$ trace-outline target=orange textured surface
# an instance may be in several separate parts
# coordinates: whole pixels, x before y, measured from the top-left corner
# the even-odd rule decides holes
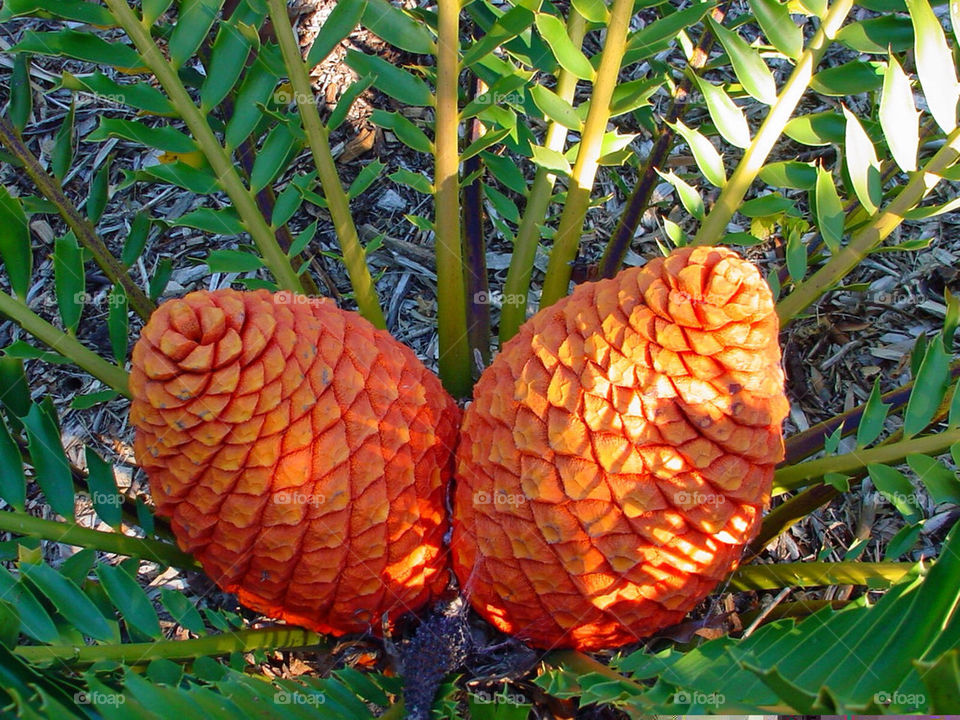
[[[443,538],[447,525],[444,503],[460,411],[435,377],[409,349],[356,314],[338,309],[332,302],[283,293],[221,291],[195,293],[164,303],[151,317],[133,351],[131,422],[137,427],[135,454],[147,473],[158,513],[169,518],[181,548],[194,553],[212,579],[254,610],[327,634],[379,630],[384,612],[392,620],[427,603],[448,584]]]
[[[540,647],[572,647],[587,650],[620,646],[678,622],[737,565],[744,544],[755,534],[770,491],[774,465],[783,458],[781,423],[787,412],[777,338],[778,322],[769,288],[754,266],[726,248],[684,248],[604,281],[581,285],[570,296],[530,318],[484,373],[465,412],[457,458],[452,547],[454,570],[473,606],[497,627]]]

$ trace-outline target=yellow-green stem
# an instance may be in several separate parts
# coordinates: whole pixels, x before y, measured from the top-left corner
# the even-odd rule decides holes
[[[722,190],[714,206],[701,225],[691,244],[698,245],[718,243],[726,233],[726,228],[733,215],[740,207],[746,194],[762,167],[774,145],[781,136],[785,126],[808,87],[814,71],[826,49],[831,43],[853,5],[855,0],[836,0],[825,17],[822,24],[799,59],[793,71],[731,176]]]
[[[809,278],[798,284],[792,292],[778,303],[778,312],[782,326],[789,322],[860,264],[864,257],[887,237],[903,222],[905,213],[918,205],[940,180],[940,174],[960,159],[960,127],[948,135],[946,142],[922,169],[911,174],[910,180],[888,206],[877,213],[868,225],[855,234],[822,268]]]
[[[255,196],[244,184],[229,155],[217,139],[209,124],[186,90],[174,69],[154,42],[147,27],[143,25],[125,0],[105,0],[109,9],[133,42],[144,62],[167,94],[179,115],[187,126],[217,177],[218,183],[228,195],[266,264],[280,287],[296,292],[302,292],[301,284],[289,260],[277,242],[275,235],[257,207]]]
[[[55,327],[34,313],[21,301],[0,291],[0,313],[11,319],[31,335],[58,353],[66,357],[108,386],[124,396],[129,396],[128,375],[124,369],[105,360],[84,346],[74,337]]]
[[[156,540],[135,537],[116,532],[106,532],[69,523],[38,518],[23,512],[11,511],[0,512],[0,531],[42,539],[79,547],[90,548],[120,555],[139,558],[182,569],[199,569],[198,565],[191,555],[183,552],[173,544]]]
[[[865,585],[868,581],[880,579],[892,584],[898,581],[914,567],[913,563],[847,561],[834,563],[816,562],[781,563],[768,565],[750,565],[739,568],[731,575],[728,587],[733,590],[768,590],[789,587],[803,587],[837,585]]]
[[[576,257],[600,155],[603,138],[610,115],[610,104],[617,83],[633,9],[633,0],[615,0],[612,7],[603,50],[592,93],[590,107],[581,137],[580,146],[569,183],[567,198],[553,243],[541,297],[540,308],[546,308],[567,294],[572,269],[571,265]]]
[[[340,244],[344,263],[348,273],[360,313],[378,328],[386,328],[386,323],[358,234],[350,212],[349,201],[341,183],[330,148],[328,131],[320,119],[305,64],[291,25],[285,0],[268,0],[268,6],[276,37],[282,53],[311,152]]]
[[[79,665],[87,665],[106,660],[130,664],[140,664],[160,659],[187,662],[199,657],[223,655],[235,652],[250,652],[260,649],[276,650],[313,647],[324,650],[329,647],[324,637],[313,632],[294,627],[279,625],[271,627],[252,629],[188,639],[92,646],[77,645],[57,646],[19,646],[13,650],[25,660],[35,663],[56,660]]]
[[[813,484],[829,473],[848,474],[860,470],[870,464],[893,464],[901,461],[910,454],[920,454],[935,455],[946,451],[953,443],[960,442],[960,427],[872,448],[860,450],[841,455],[829,456],[781,468],[775,471],[772,494],[777,495],[804,486]]]
[[[472,387],[470,351],[467,332],[466,299],[460,219],[458,127],[459,25],[460,0],[438,0],[437,83],[435,134],[435,176],[434,183],[439,351],[439,374],[446,389],[455,397],[466,397]]]
[[[502,309],[499,332],[501,345],[515,335],[521,324],[525,321],[530,280],[540,236],[540,227],[544,220],[551,199],[556,176],[541,166],[536,172],[527,200],[523,216],[515,241],[511,260],[504,288],[504,303]],[[558,74],[555,93],[569,104],[573,101],[578,79],[573,73],[563,69]],[[586,19],[571,6],[567,22],[567,33],[575,46],[580,47],[586,30]],[[555,121],[550,121],[545,139],[545,147],[561,153],[566,143],[568,129]]]

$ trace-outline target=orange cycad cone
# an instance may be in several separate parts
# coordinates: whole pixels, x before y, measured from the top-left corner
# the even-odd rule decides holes
[[[498,627],[541,647],[567,646],[587,650],[623,645],[679,621],[737,565],[743,546],[753,537],[768,499],[774,465],[783,457],[781,422],[787,412],[777,338],[778,322],[770,289],[754,267],[726,248],[684,248],[608,280],[579,286],[572,295],[532,317],[483,374],[464,417],[458,451],[452,548],[455,573],[475,609]]]
[[[136,456],[147,472],[158,513],[169,518],[180,547],[195,554],[208,574],[249,608],[322,632],[338,634],[380,628],[382,621],[421,607],[447,585],[443,539],[447,524],[444,500],[451,469],[459,411],[436,377],[404,346],[354,313],[339,310],[333,303],[284,293],[222,291],[193,293],[162,305],[150,319],[133,351],[131,421],[137,427]]]

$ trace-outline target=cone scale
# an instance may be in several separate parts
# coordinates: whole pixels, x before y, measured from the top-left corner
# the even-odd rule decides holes
[[[133,351],[131,423],[136,427],[135,455],[147,474],[158,514],[169,518],[180,548],[196,555],[210,578],[253,610],[324,633],[379,631],[382,623],[423,607],[448,585],[443,537],[448,526],[445,504],[460,411],[436,378],[409,349],[356,314],[340,310],[331,302],[284,293],[221,291],[195,293],[163,304],[151,317]]]
[[[770,491],[774,466],[783,458],[781,423],[788,410],[777,339],[778,323],[771,291],[755,267],[726,248],[683,248],[607,280],[578,286],[570,296],[530,318],[482,376],[464,416],[457,455],[452,546],[453,566],[463,591],[477,611],[497,627],[541,648],[570,647],[588,651],[631,643],[679,621],[737,565],[744,545],[756,534]]]

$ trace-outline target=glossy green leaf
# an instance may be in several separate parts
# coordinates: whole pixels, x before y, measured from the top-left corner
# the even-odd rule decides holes
[[[318,221],[314,221],[302,231],[297,234],[290,246],[288,253],[288,257],[295,257],[304,251],[312,241],[316,233],[318,225]]]
[[[610,13],[604,0],[572,0],[572,5],[583,17],[591,22],[605,24],[608,22]]]
[[[118,364],[122,366],[125,364],[128,347],[129,329],[128,306],[128,300],[123,286],[117,284],[112,287],[108,299],[107,328],[113,355]]]
[[[794,282],[799,282],[806,276],[808,259],[807,250],[800,232],[795,231],[787,233],[786,253],[786,263],[789,275]]]
[[[756,49],[747,44],[736,31],[730,30],[709,17],[710,26],[726,51],[736,75],[744,89],[753,97],[764,104],[771,105],[776,101],[777,89],[774,76]]]
[[[106,41],[92,33],[69,30],[61,30],[54,32],[43,32],[29,31],[25,32],[21,41],[11,48],[11,52],[29,52],[38,54],[69,57],[99,65],[113,66],[122,71],[131,73],[148,71],[134,48],[122,43]]]
[[[252,44],[249,38],[233,22],[221,23],[211,51],[208,70],[200,91],[201,107],[205,112],[215,107],[231,92],[242,75]]]
[[[393,131],[396,136],[407,146],[419,152],[426,154],[431,154],[434,148],[433,143],[421,129],[400,112],[388,112],[378,109],[374,109],[370,119],[374,123],[379,126]]]
[[[953,389],[953,393],[948,414],[948,423],[950,427],[960,427],[960,380],[958,380]]]
[[[30,55],[26,52],[20,52],[14,55],[12,73],[9,88],[10,96],[7,112],[11,121],[16,129],[21,132],[24,130],[32,112],[33,106],[33,89],[30,78]]]
[[[141,5],[143,22],[145,26],[150,27],[163,15],[172,4],[174,0],[142,0]]]
[[[515,203],[508,197],[490,185],[483,185],[483,192],[498,215],[516,225],[520,224],[520,213]]]
[[[407,105],[418,106],[428,106],[433,104],[434,100],[429,87],[422,79],[403,69],[379,57],[369,55],[353,50],[349,50],[345,58],[346,64],[362,76],[369,74],[375,75],[374,86],[391,97]]]
[[[86,410],[111,401],[119,397],[119,393],[114,390],[102,390],[102,391],[79,395],[74,396],[70,403],[70,408],[76,410]]]
[[[53,257],[55,289],[60,315],[66,329],[73,333],[77,330],[84,306],[87,300],[83,253],[71,231],[55,240]]]
[[[23,578],[14,576],[6,567],[0,565],[0,597],[15,607],[19,618],[20,630],[28,636],[41,643],[50,644],[56,643],[59,639],[59,633],[48,612],[38,600]]]
[[[207,259],[207,264],[211,272],[236,273],[250,272],[265,267],[262,258],[249,252],[239,250],[219,249],[210,252]]]
[[[688,213],[699,220],[702,220],[705,214],[704,204],[702,198],[697,190],[677,175],[671,170],[667,173],[663,173],[657,169],[657,173],[674,187],[683,206]]]
[[[90,183],[89,193],[86,200],[84,208],[87,216],[95,225],[102,215],[108,201],[109,185],[109,179],[112,160],[112,155],[107,157],[101,166],[94,175]]]
[[[347,190],[347,197],[351,200],[359,196],[380,176],[382,172],[387,166],[383,163],[376,159],[364,166]]]
[[[346,118],[351,107],[358,97],[368,88],[373,85],[375,75],[367,75],[349,86],[340,96],[337,101],[336,106],[331,113],[327,123],[328,130],[332,132],[338,128]]]
[[[660,19],[650,23],[643,28],[633,33],[629,37],[622,65],[626,66],[647,59],[671,41],[682,31],[689,29],[701,20],[715,6],[716,2],[702,2],[667,15]]]
[[[202,618],[194,605],[182,594],[166,588],[161,588],[161,601],[174,620],[183,627],[199,635],[205,634],[205,626]]]
[[[535,22],[535,13],[526,7],[519,5],[509,9],[498,18],[496,22],[484,35],[468,47],[462,58],[463,67],[469,67],[504,45],[518,35],[526,31]]]
[[[122,516],[123,496],[118,492],[112,466],[106,462],[94,451],[89,447],[85,447],[85,457],[88,471],[87,484],[93,506],[101,520],[114,528],[119,528],[122,522]]]
[[[116,623],[107,620],[90,598],[72,581],[45,564],[21,564],[21,571],[25,577],[49,599],[60,614],[78,630],[85,635],[104,642],[119,642],[120,638]]]
[[[54,18],[103,27],[112,27],[116,25],[114,18],[107,8],[87,0],[59,0],[52,2],[41,0],[4,0],[4,10],[9,12],[16,16],[35,16],[49,18]]]
[[[614,90],[610,107],[610,116],[615,117],[632,111],[650,105],[650,98],[666,83],[663,76],[658,75],[653,77],[645,78],[619,83]]]
[[[557,95],[552,91],[542,85],[535,85],[530,88],[530,92],[537,106],[548,119],[558,123],[564,127],[579,133],[582,129],[582,121],[572,106],[565,100]]]
[[[234,102],[234,110],[227,124],[225,135],[226,145],[230,148],[236,148],[248,138],[260,121],[263,115],[262,106],[268,102],[276,86],[277,76],[273,71],[267,57],[271,52],[268,46],[263,48],[252,64],[245,72]]]
[[[696,83],[703,94],[706,101],[709,113],[721,136],[732,145],[742,148],[748,147],[751,141],[750,130],[744,114],[723,89],[698,76],[694,75]]]
[[[879,161],[874,147],[859,121],[844,105],[843,112],[846,120],[845,151],[846,166],[852,182],[854,190],[861,204],[870,215],[876,212],[883,196]]]
[[[845,215],[842,202],[837,191],[832,174],[823,168],[818,166],[815,188],[817,226],[825,243],[834,254],[839,251],[844,233]]]
[[[126,267],[130,267],[135,263],[142,253],[149,235],[151,224],[151,220],[148,212],[138,212],[134,216],[131,222],[131,227],[125,241],[121,256],[121,261]]]
[[[181,0],[176,24],[168,42],[170,61],[175,68],[180,68],[195,54],[209,32],[225,0]]]
[[[512,132],[510,128],[501,128],[496,130],[487,131],[467,146],[460,155],[460,161],[462,162],[480,153],[487,148],[499,142]]]
[[[61,76],[60,83],[62,87],[91,94],[95,96],[91,101],[104,104],[117,105],[126,105],[156,115],[174,115],[173,107],[169,100],[161,91],[145,82],[127,83],[120,83],[97,71],[89,75],[77,76],[64,71]]]
[[[803,32],[792,20],[786,5],[776,0],[749,0],[749,4],[764,34],[772,44],[782,53],[791,59],[798,59],[803,49]]]
[[[930,111],[939,127],[947,134],[957,126],[957,104],[960,97],[960,83],[958,83],[953,57],[940,22],[932,10],[927,0],[906,0],[915,34],[915,57],[918,76]]]
[[[811,164],[797,161],[779,161],[767,164],[759,172],[760,179],[766,184],[780,188],[807,190],[815,188],[817,177],[816,167]]]
[[[53,511],[71,521],[74,516],[74,497],[73,480],[69,463],[64,452],[59,431],[54,420],[50,416],[40,405],[33,404],[26,416],[21,419],[27,431],[30,459],[34,469],[35,480],[40,487]]]
[[[295,133],[293,124],[278,123],[271,129],[256,155],[250,177],[250,190],[257,192],[269,185],[284,169],[298,150],[301,143],[299,127]]]
[[[74,121],[75,113],[75,102],[71,101],[70,107],[63,120],[54,140],[54,144],[50,156],[50,167],[53,174],[58,180],[62,181],[72,165],[75,141]]]
[[[170,221],[175,226],[189,227],[215,234],[231,236],[240,234],[244,232],[244,226],[236,210],[230,207],[226,207],[221,209],[199,208]]]
[[[710,141],[698,130],[687,127],[679,118],[676,123],[671,126],[686,142],[693,154],[696,163],[701,172],[708,181],[716,187],[721,188],[726,184],[726,175],[722,159],[719,153]]]
[[[152,301],[157,301],[164,291],[168,283],[172,273],[173,268],[171,258],[165,257],[159,260],[150,278],[148,290],[148,296]]]
[[[826,95],[839,97],[859,94],[876,90],[880,88],[883,82],[884,66],[880,63],[856,60],[841,65],[828,68],[817,73],[811,80],[810,87],[817,92]]]
[[[414,18],[387,0],[367,0],[361,19],[362,25],[382,39],[394,46],[411,53],[425,55],[433,53],[435,49],[433,38],[425,23]]]
[[[170,153],[187,154],[197,151],[197,146],[191,138],[182,132],[170,126],[151,127],[137,121],[111,118],[101,116],[99,126],[85,137],[86,141],[103,141],[110,137],[117,137]]]
[[[876,440],[881,433],[891,405],[882,401],[879,385],[879,381],[875,381],[873,388],[863,411],[857,431],[857,447],[866,447]]]
[[[796,210],[795,203],[791,200],[782,196],[780,193],[770,193],[750,200],[743,203],[739,209],[740,213],[749,218],[766,217]]]
[[[307,64],[312,67],[321,63],[339,43],[343,41],[359,24],[366,8],[366,0],[339,0],[334,6],[332,11],[324,22],[307,55]]]
[[[796,117],[787,122],[784,128],[784,134],[802,144],[812,146],[819,146],[842,143],[845,135],[845,122],[842,115],[833,111],[825,111]]]
[[[931,422],[939,405],[943,400],[949,378],[949,366],[950,356],[946,353],[941,335],[927,344],[922,361],[917,372],[913,390],[910,395],[905,413],[903,431],[905,437],[909,438],[920,432]]]
[[[900,168],[906,172],[917,170],[917,156],[919,145],[919,113],[916,108],[910,80],[892,54],[888,61],[888,66],[885,74],[879,110],[879,121],[890,152]]]
[[[890,14],[847,24],[837,33],[836,40],[859,52],[886,55],[889,49],[897,54],[913,47],[914,37],[912,25],[908,18]]]
[[[0,235],[0,252],[10,284],[18,298],[25,301],[30,284],[33,264],[33,259],[29,227],[20,200],[11,196],[5,186],[0,186],[0,225],[4,230]]]
[[[100,562],[96,568],[95,572],[112,603],[116,606],[128,626],[153,639],[161,639],[162,633],[157,614],[150,600],[139,583],[120,567]]]
[[[527,190],[527,181],[522,172],[512,159],[489,152],[483,152],[481,156],[485,165],[490,169],[492,176],[506,187],[518,193],[524,194]]]
[[[570,39],[564,22],[556,16],[545,12],[536,13],[535,23],[538,30],[553,52],[560,66],[581,80],[592,81],[597,74],[590,62],[577,45]]]
[[[906,459],[908,464],[927,489],[932,499],[936,505],[947,503],[960,504],[960,480],[958,480],[956,472],[948,468],[940,461],[935,458],[920,454],[909,454]]]
[[[11,425],[19,432],[21,425],[18,419],[27,414],[31,406],[31,395],[22,360],[6,357],[0,357],[0,403],[10,411],[10,417]]]
[[[571,165],[564,155],[564,154],[549,148],[536,145],[531,145],[531,150],[533,155],[532,160],[536,165],[556,174],[560,174],[569,176],[572,171]]]
[[[23,460],[18,446],[11,436],[6,423],[0,415],[0,497],[9,505],[22,512],[25,508],[26,490],[26,481],[23,466]]]
[[[889,541],[886,549],[884,553],[884,560],[889,561],[893,561],[910,551],[916,544],[923,530],[923,524],[919,522],[911,525],[909,524],[901,528]]]

